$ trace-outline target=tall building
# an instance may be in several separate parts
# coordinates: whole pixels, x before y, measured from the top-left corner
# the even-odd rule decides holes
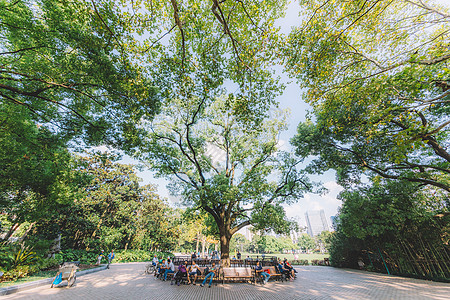
[[[305,213],[305,217],[307,226],[307,233],[312,237],[316,236],[322,232],[323,231],[329,231],[329,228],[326,219],[324,210],[319,210],[321,211],[308,211]]]
[[[331,226],[333,230],[336,230],[337,226],[337,218],[336,216],[332,216],[330,217],[331,221]]]

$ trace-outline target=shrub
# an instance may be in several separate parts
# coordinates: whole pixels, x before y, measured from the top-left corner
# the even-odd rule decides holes
[[[43,271],[54,268],[59,266],[59,261],[55,258],[41,258],[37,260],[35,265],[38,269]]]
[[[32,273],[37,271],[37,270],[36,266],[25,265],[21,265],[14,268],[8,271],[6,271],[0,279],[0,281],[14,281],[18,279],[26,276]]]
[[[308,260],[293,260],[289,263],[292,265],[309,265],[309,264]]]
[[[28,265],[32,264],[37,258],[36,253],[37,252],[32,251],[32,247],[21,244],[19,248],[14,256],[14,259],[12,264],[12,268],[15,268],[19,266]]]
[[[149,252],[145,250],[121,250],[116,253],[115,261],[120,262],[129,262],[146,261],[150,261],[154,258],[152,257],[156,254],[158,258],[159,257],[164,257],[173,256],[173,254],[168,252]]]
[[[81,264],[94,264],[97,260],[97,258],[99,254],[98,252],[82,250],[67,249],[59,252],[60,253],[55,254],[55,259],[60,263],[66,262],[69,261],[80,261]]]

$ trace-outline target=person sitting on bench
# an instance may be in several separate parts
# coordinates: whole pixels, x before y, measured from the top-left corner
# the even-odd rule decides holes
[[[167,279],[167,274],[170,273],[175,273],[175,267],[173,263],[169,258],[168,261],[168,268],[165,270],[164,275],[164,281],[168,280]]]
[[[287,279],[290,278],[290,270],[288,270],[284,268],[282,263],[280,259],[277,266],[278,268],[278,270],[280,273],[285,275]]]
[[[181,281],[183,277],[187,277],[187,261],[185,261],[183,265],[183,263],[179,265],[178,270],[178,271],[174,277],[175,279],[175,283],[179,286]]]
[[[263,271],[262,266],[261,266],[259,261],[257,261],[255,269],[257,276],[258,274],[264,277],[263,283],[265,284],[267,283],[270,277],[270,273],[269,275],[268,273]]]
[[[210,278],[209,287],[210,288],[211,288],[213,277],[216,275],[217,269],[214,262],[213,263],[211,268],[205,270],[205,274],[206,274],[204,279],[201,285],[202,288],[205,284],[208,278]]]
[[[295,270],[288,262],[286,258],[284,260],[284,266],[283,264],[284,269],[288,270],[290,273],[290,275],[291,279],[295,279]]]
[[[168,268],[168,265],[166,261],[164,260],[166,259],[162,259],[162,261],[160,265],[159,266],[157,276],[158,274],[158,278],[160,278],[165,272]]]
[[[195,283],[197,279],[198,274],[200,269],[199,268],[195,261],[193,259],[191,267],[190,268],[189,272],[187,276],[188,282],[188,284],[191,284],[191,279],[193,275],[194,277],[193,281],[193,285],[196,285],[196,283]]]

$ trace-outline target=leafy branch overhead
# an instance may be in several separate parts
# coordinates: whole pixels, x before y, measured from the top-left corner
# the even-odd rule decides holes
[[[85,143],[96,143],[105,142],[116,147],[126,147],[130,143],[137,143],[131,137],[137,134],[133,124],[144,117],[149,118],[157,111],[157,100],[155,96],[155,89],[151,87],[143,69],[134,64],[126,46],[133,33],[132,23],[122,17],[122,10],[111,1],[49,1],[45,0],[34,2],[1,0],[0,5],[0,31],[4,40],[0,49],[0,101],[22,106],[29,110],[37,122],[67,139],[81,138]]]
[[[380,1],[313,1],[303,2],[305,22],[290,34],[288,45],[285,50],[287,68],[306,90],[304,99],[312,105],[316,119],[315,124],[307,122],[299,126],[297,135],[293,140],[300,155],[319,155],[310,168],[316,171],[331,168],[337,169],[341,184],[356,182],[362,170],[372,175],[397,180],[405,180],[450,191],[449,171],[450,157],[448,150],[449,140],[450,70],[449,66],[450,58],[449,46],[450,22],[447,9],[422,1]]]

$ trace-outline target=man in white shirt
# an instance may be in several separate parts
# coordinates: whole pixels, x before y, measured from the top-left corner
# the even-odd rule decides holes
[[[191,279],[193,275],[194,277],[193,281],[193,285],[197,284],[195,283],[197,279],[198,274],[197,271],[199,268],[195,261],[193,259],[192,264],[190,267],[190,272],[189,270],[187,278],[188,280],[188,284],[192,283],[191,282],[190,277]]]
[[[157,266],[157,265],[159,261],[155,253],[153,260],[152,261],[153,266]]]
[[[167,274],[170,273],[174,273],[175,271],[175,267],[173,263],[169,258],[168,260],[168,269],[165,270],[164,276],[164,280],[165,282],[167,278]]]

